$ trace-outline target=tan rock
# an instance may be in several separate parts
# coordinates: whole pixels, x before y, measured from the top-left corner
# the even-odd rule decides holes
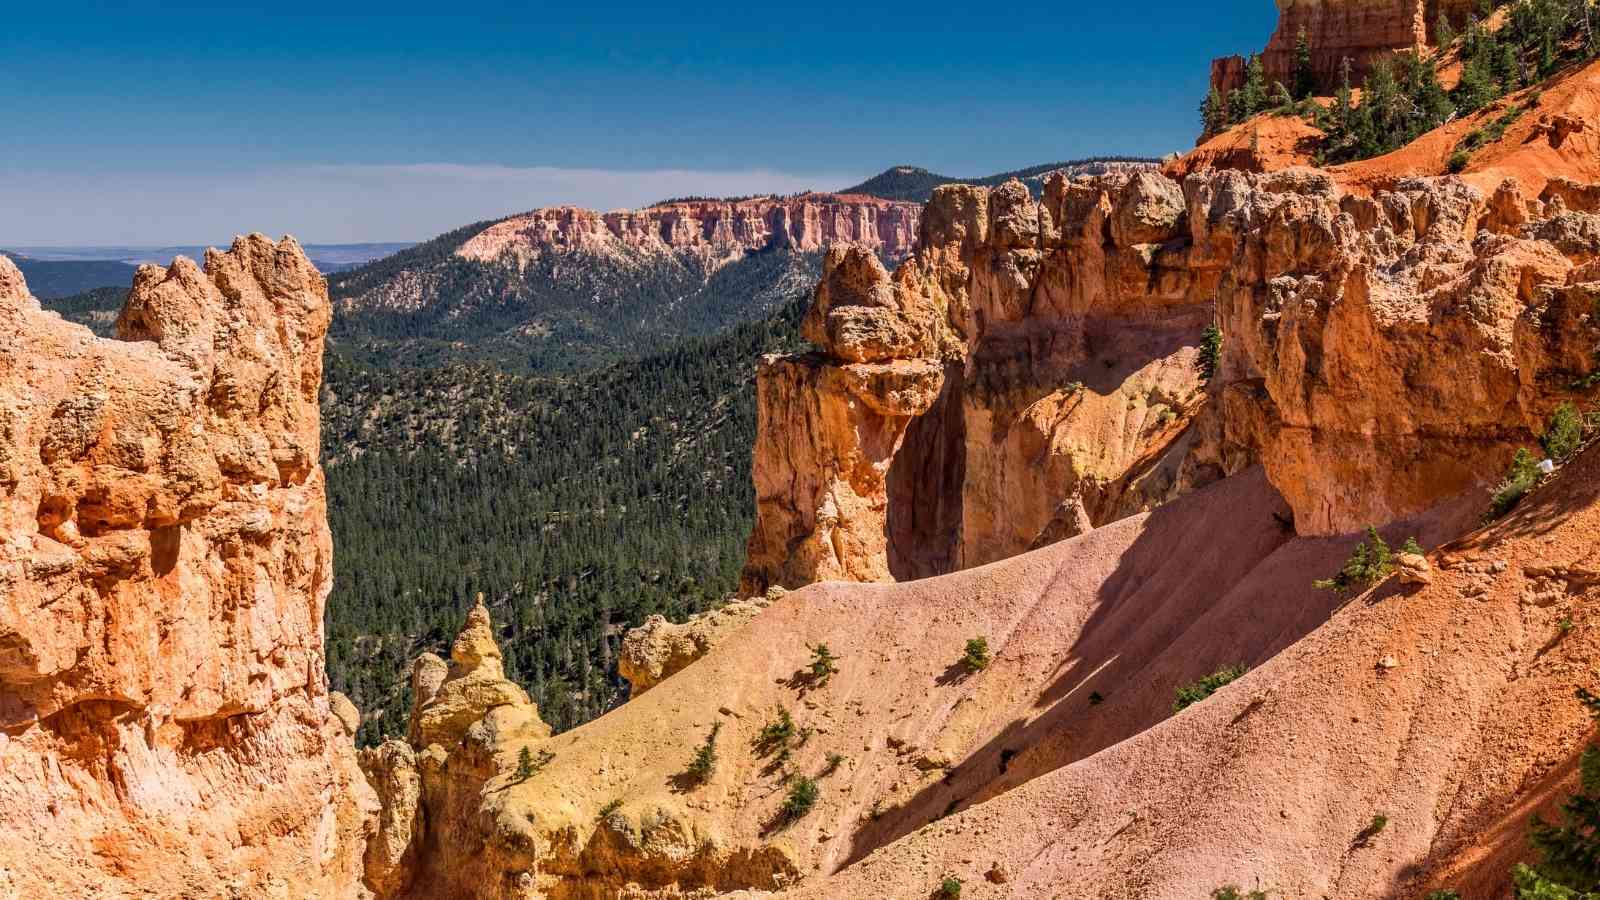
[[[448,751],[461,743],[469,728],[500,707],[513,707],[529,713],[521,720],[542,736],[549,736],[549,728],[537,717],[537,708],[524,689],[504,677],[500,650],[494,638],[489,613],[480,594],[452,648],[448,674],[431,695],[417,704],[414,715],[416,734],[413,743],[419,747],[438,744]],[[413,675],[430,682],[435,668],[420,661]]]
[[[355,766],[352,705],[329,692],[323,665],[323,606],[331,585],[332,554],[319,458],[318,392],[330,307],[324,282],[294,240],[250,235],[223,252],[207,251],[204,270],[188,259],[140,268],[118,323],[121,340],[104,340],[39,309],[11,262],[0,257],[0,643],[0,863],[16,896],[268,896],[359,896],[367,816],[377,803]]]
[[[1433,570],[1426,558],[1418,554],[1406,553],[1400,553],[1395,556],[1396,576],[1402,584],[1416,585],[1429,584],[1433,579]]]
[[[661,615],[652,615],[639,627],[631,630],[625,635],[617,659],[618,673],[630,682],[632,696],[638,696],[703,656],[726,636],[752,619],[766,603],[750,600],[739,600],[693,617],[681,624],[671,623]]]

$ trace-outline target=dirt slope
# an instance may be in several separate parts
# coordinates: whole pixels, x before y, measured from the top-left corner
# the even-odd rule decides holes
[[[553,739],[528,743],[553,758],[533,779],[512,778],[521,743],[499,747],[501,777],[485,787],[494,821],[478,823],[498,871],[536,871],[538,887],[552,897],[615,896],[629,889],[779,887],[866,860],[864,873],[811,896],[869,896],[886,877],[901,897],[935,868],[954,867],[971,877],[995,861],[1022,877],[1029,869],[1023,848],[1048,839],[1054,799],[1034,799],[1040,785],[1101,767],[1136,735],[1168,731],[1174,689],[1227,664],[1262,665],[1323,622],[1342,598],[1310,588],[1313,578],[1335,571],[1353,544],[1350,538],[1294,539],[1278,520],[1287,509],[1257,468],[1168,505],[1019,557],[940,578],[891,585],[819,584],[783,597],[703,659],[606,717]],[[810,735],[784,764],[751,744],[781,704]],[[789,826],[777,821],[787,773],[819,776],[822,794],[814,811]],[[709,783],[697,786],[684,775],[695,748],[718,720],[720,762]],[[1459,530],[1475,500],[1395,531],[1431,541]],[[819,642],[840,657],[839,672],[820,687],[803,677],[810,651]],[[996,655],[988,670],[968,675],[958,663],[967,638],[986,635]],[[977,821],[1010,833],[1005,842],[948,823]],[[1206,771],[1218,764],[1203,740],[1189,764]],[[1121,788],[1155,790],[1119,775],[1126,784],[1103,784],[1109,804]],[[1189,760],[1180,745],[1162,741],[1142,753],[1170,752]],[[966,816],[942,816],[1016,788]],[[917,835],[867,859],[875,850],[913,832]],[[1049,881],[1075,866],[1039,871]],[[827,773],[832,754],[845,757]]]
[[[1216,696],[1109,749],[1048,774],[989,802],[939,821],[837,875],[793,893],[802,897],[925,897],[945,873],[966,881],[963,897],[1195,898],[1222,884],[1259,885],[1287,897],[1419,897],[1439,886],[1459,888],[1468,897],[1499,896],[1509,863],[1520,856],[1525,816],[1533,807],[1571,789],[1573,760],[1592,730],[1572,691],[1593,681],[1600,642],[1583,602],[1600,594],[1600,451],[1590,449],[1504,522],[1434,552],[1433,584],[1405,589],[1393,580],[1339,610],[1328,622]],[[1246,628],[1306,602],[1291,592],[1253,598],[1255,615],[1213,632],[1247,643]],[[1577,625],[1563,637],[1556,623],[1566,615]],[[1385,829],[1365,834],[1378,814],[1388,817]],[[1003,885],[984,880],[991,868],[1005,873]],[[1174,645],[1163,661],[1172,666],[1180,649]]]

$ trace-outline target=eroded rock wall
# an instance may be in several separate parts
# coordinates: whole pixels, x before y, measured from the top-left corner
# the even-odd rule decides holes
[[[745,582],[747,589],[831,579],[878,581],[924,576],[990,562],[1121,518],[1259,461],[1291,506],[1301,535],[1338,534],[1416,514],[1443,499],[1492,485],[1517,447],[1532,445],[1550,413],[1595,366],[1597,217],[1566,205],[1586,192],[1573,185],[1531,201],[1510,181],[1489,197],[1458,178],[1403,180],[1374,195],[1346,192],[1328,174],[1303,169],[1265,175],[1226,172],[1192,175],[1181,185],[1153,173],[1077,181],[1055,178],[1037,203],[1016,183],[992,190],[943,187],[927,207],[920,250],[893,275],[845,279],[859,288],[846,304],[833,283],[846,258],[835,253],[812,315],[817,355],[766,361],[757,376],[761,413],[755,460],[758,507]],[[869,358],[943,375],[914,393],[855,377],[855,393],[829,388]],[[1214,379],[1203,382],[1201,333],[1215,323],[1225,341]]]
[[[355,764],[347,704],[331,705],[323,661],[322,611],[331,583],[332,551],[319,458],[317,394],[330,307],[324,282],[295,242],[250,235],[225,252],[208,251],[204,270],[187,259],[140,269],[118,323],[119,340],[103,340],[40,309],[10,262],[0,257],[0,813],[0,869],[17,896],[360,897],[361,860],[373,799]]]
[[[850,242],[868,246],[894,259],[910,253],[916,236],[921,204],[858,195],[808,194],[785,198],[766,197],[739,201],[688,201],[668,203],[637,210],[604,212],[573,207],[544,208],[498,222],[464,243],[456,253],[462,257],[490,263],[506,254],[526,256],[550,250],[585,250],[604,253],[621,246],[633,250],[690,251],[714,254],[782,247],[803,251],[816,251],[836,242]]]
[[[1431,45],[1440,12],[1444,12],[1459,32],[1475,6],[1470,0],[1277,0],[1279,18],[1276,30],[1260,55],[1268,81],[1292,85],[1297,37],[1304,30],[1311,50],[1312,67],[1319,92],[1330,94],[1339,84],[1342,61],[1350,59],[1353,83],[1358,84],[1374,63],[1407,49]],[[1247,60],[1237,55],[1213,60],[1211,82],[1222,94],[1244,83]]]

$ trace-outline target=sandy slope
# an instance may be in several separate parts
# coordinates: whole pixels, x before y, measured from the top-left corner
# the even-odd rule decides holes
[[[1341,598],[1311,589],[1311,580],[1338,569],[1353,539],[1292,539],[1274,516],[1286,510],[1259,470],[1252,470],[1156,510],[1009,560],[935,579],[890,585],[819,584],[785,597],[703,659],[614,713],[542,745],[556,755],[545,776],[507,791],[505,814],[534,816],[547,828],[565,818],[586,845],[600,809],[613,800],[648,832],[648,822],[683,821],[716,845],[735,848],[771,841],[786,849],[801,874],[834,872],[911,832],[922,831],[867,860],[843,887],[821,886],[815,896],[868,896],[887,878],[902,895],[946,867],[970,879],[997,860],[1032,891],[1081,864],[1075,857],[1029,863],[1064,827],[1080,846],[1128,809],[1169,802],[1159,791],[1183,784],[1128,762],[1129,756],[1171,755],[1160,767],[1213,773],[1236,749],[1213,746],[1192,714],[1169,722],[1174,689],[1225,664],[1262,665],[1324,622]],[[814,733],[793,755],[790,771],[817,775],[834,752],[847,758],[822,780],[821,801],[811,814],[787,828],[774,823],[783,792],[782,770],[750,743],[778,704]],[[696,744],[719,719],[721,761],[710,785],[689,787],[681,776]],[[819,688],[799,675],[818,641],[841,657],[840,672]],[[987,635],[996,659],[984,672],[968,676],[957,663],[967,638]],[[1427,544],[1459,530],[1465,505],[1412,527]],[[1097,803],[1117,807],[1083,818],[1070,811]],[[999,795],[966,815],[939,817]]]
[[[1592,730],[1572,691],[1593,681],[1600,642],[1583,602],[1600,594],[1600,451],[1590,450],[1505,522],[1434,552],[1441,569],[1430,586],[1404,589],[1393,580],[1339,610],[1331,620],[1213,698],[1094,755],[920,830],[831,878],[809,883],[796,897],[925,897],[946,873],[966,881],[963,897],[1195,898],[1226,882],[1270,888],[1286,897],[1419,897],[1436,886],[1460,887],[1467,897],[1502,896],[1507,865],[1522,854],[1524,819],[1533,806],[1570,790],[1573,760]],[[1246,618],[1208,627],[1215,641],[1250,643]],[[1270,607],[1307,602],[1288,590],[1252,598],[1261,619],[1276,614]],[[1197,629],[1220,617],[1221,607],[1194,610]],[[1375,814],[1389,818],[1382,832],[1363,837]],[[1556,623],[1570,614],[1577,627],[1562,637]],[[1174,644],[1161,663],[1173,667],[1183,651]],[[997,885],[983,876],[996,867],[1007,880]]]

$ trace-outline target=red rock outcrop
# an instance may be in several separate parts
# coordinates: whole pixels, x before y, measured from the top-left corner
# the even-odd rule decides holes
[[[1373,63],[1410,48],[1429,45],[1441,8],[1460,29],[1475,6],[1470,0],[1277,0],[1280,21],[1268,44],[1260,54],[1268,82],[1292,83],[1296,38],[1304,29],[1312,52],[1312,67],[1320,92],[1329,93],[1338,85],[1343,59],[1351,59],[1354,81],[1357,85]],[[1223,94],[1245,83],[1246,58],[1232,55],[1212,61],[1211,83]]]
[[[497,222],[463,243],[456,255],[488,263],[507,255],[524,258],[548,251],[584,250],[599,254],[615,253],[620,248],[638,251],[687,251],[714,257],[781,246],[804,251],[820,250],[833,243],[847,242],[864,245],[891,257],[904,257],[913,247],[921,205],[860,195],[810,194],[786,198],[767,197],[733,201],[704,200],[673,202],[637,210],[601,212],[573,207],[544,208]]]
[[[333,561],[319,456],[318,392],[330,307],[324,282],[291,237],[276,243],[254,234],[206,257],[204,271],[187,259],[140,269],[118,324],[120,340],[103,340],[40,309],[10,262],[0,257],[0,670],[0,871],[13,896],[360,897],[361,859],[374,798],[354,764],[349,702],[329,703],[321,628]]]
[[[998,189],[942,188],[928,207],[919,251],[892,276],[832,256],[807,331],[822,354],[765,361],[758,375],[757,508],[744,589],[831,579],[878,581],[919,577],[993,561],[1138,511],[1259,460],[1290,505],[1300,534],[1337,534],[1401,518],[1496,481],[1513,449],[1532,443],[1550,412],[1595,365],[1595,216],[1499,192],[1492,199],[1458,178],[1408,180],[1371,196],[1346,193],[1325,173],[1293,170],[1269,175],[1223,172],[1192,176],[1181,187],[1155,173],[1085,181],[1053,180],[1038,203],[1015,183]],[[1196,366],[1201,330],[1218,323],[1226,347],[1211,385],[1203,386]],[[923,372],[916,384],[863,377],[863,365],[877,374]],[[1560,196],[1587,197],[1582,189],[1563,185]]]

